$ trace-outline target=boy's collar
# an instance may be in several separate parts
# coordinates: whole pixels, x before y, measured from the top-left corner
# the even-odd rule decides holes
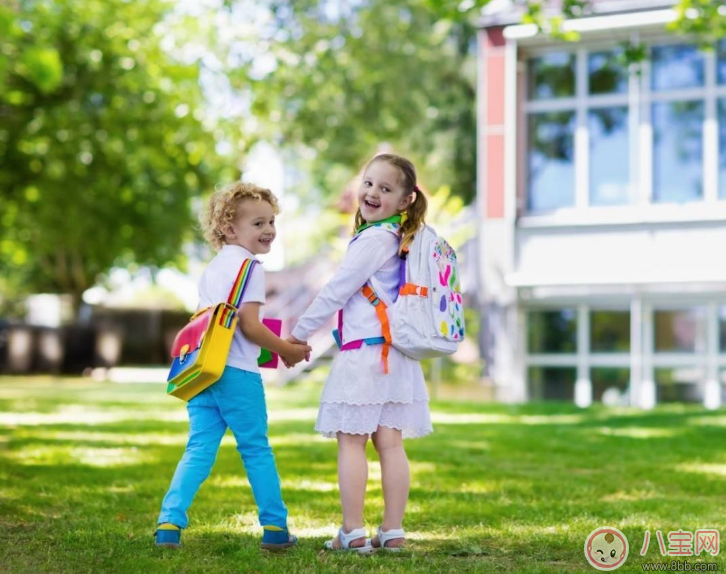
[[[223,244],[221,251],[231,252],[239,250],[248,258],[255,258],[258,257],[246,248],[240,245],[234,244]]]

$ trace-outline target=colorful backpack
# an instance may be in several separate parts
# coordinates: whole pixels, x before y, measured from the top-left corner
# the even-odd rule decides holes
[[[173,360],[168,377],[167,393],[183,400],[187,401],[217,381],[223,373],[238,320],[238,309],[253,270],[259,262],[253,259],[246,259],[241,266],[226,303],[220,303],[200,310],[191,317],[189,322],[177,335],[172,346],[171,355]],[[278,363],[278,355],[262,348],[257,365],[267,368],[276,368]],[[263,319],[262,323],[276,335],[280,337],[281,321],[276,319]]]
[[[382,335],[385,340],[382,354],[385,372],[388,372],[387,355],[391,345],[407,356],[418,360],[453,354],[465,335],[463,307],[456,253],[446,241],[437,235],[433,228],[423,225],[416,234],[401,262],[399,295],[396,301],[387,305],[376,295],[374,280],[362,288],[362,293],[376,308],[376,313],[382,325]],[[385,229],[397,234],[399,227],[395,225],[383,225]]]

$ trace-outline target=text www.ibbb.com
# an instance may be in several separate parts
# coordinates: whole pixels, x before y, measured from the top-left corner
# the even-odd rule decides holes
[[[717,563],[695,563],[693,564],[685,560],[674,560],[668,563],[643,563],[642,566],[643,571],[649,571],[656,572],[660,571],[675,572],[712,572],[720,570]]]

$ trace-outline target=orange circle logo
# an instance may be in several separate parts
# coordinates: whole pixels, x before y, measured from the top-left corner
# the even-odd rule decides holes
[[[590,565],[599,570],[604,571],[613,571],[620,567],[626,560],[628,555],[629,549],[627,538],[616,528],[605,526],[596,529],[589,534],[584,546],[584,553]]]

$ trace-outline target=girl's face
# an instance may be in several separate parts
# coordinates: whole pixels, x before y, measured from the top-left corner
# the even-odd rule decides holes
[[[412,199],[411,194],[406,194],[401,182],[403,176],[397,167],[384,161],[375,161],[369,165],[364,174],[358,194],[358,199],[362,217],[368,223],[376,222],[392,216],[407,209]]]
[[[226,243],[243,247],[255,255],[270,252],[272,242],[276,235],[274,210],[272,205],[264,200],[258,201],[251,199],[243,199],[237,203],[235,216],[225,232]]]

